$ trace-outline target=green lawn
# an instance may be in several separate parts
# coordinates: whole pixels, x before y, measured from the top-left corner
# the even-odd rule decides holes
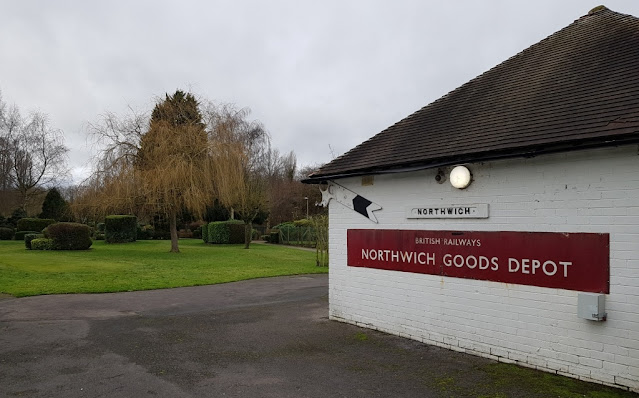
[[[179,242],[181,253],[169,253],[170,241],[141,241],[125,244],[107,244],[103,241],[96,241],[89,251],[36,251],[26,250],[22,241],[0,241],[0,292],[19,297],[46,294],[116,292],[214,284],[262,277],[329,272],[327,268],[315,266],[315,253],[296,249],[272,245],[252,244],[249,250],[243,249],[243,245],[208,245],[197,239],[186,239]]]

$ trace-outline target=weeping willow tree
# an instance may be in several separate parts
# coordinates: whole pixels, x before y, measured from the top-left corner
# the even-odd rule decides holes
[[[214,171],[211,159],[208,137],[197,102],[193,95],[178,90],[172,95],[166,95],[165,99],[157,103],[149,119],[143,115],[133,115],[122,120],[113,114],[107,114],[100,123],[89,126],[102,147],[97,169],[84,192],[84,198],[78,205],[93,208],[94,213],[107,214],[112,211],[139,214],[165,213],[169,221],[171,240],[171,252],[178,252],[177,215],[183,208],[201,216],[214,194]]]
[[[205,113],[209,130],[211,142],[211,153],[214,160],[213,167],[215,171],[217,196],[223,205],[232,209],[245,224],[245,248],[249,248],[252,231],[252,223],[257,217],[264,218],[268,212],[267,193],[267,157],[270,153],[270,142],[268,134],[259,122],[247,120],[250,113],[248,109],[236,109],[233,105],[214,106],[210,105]]]

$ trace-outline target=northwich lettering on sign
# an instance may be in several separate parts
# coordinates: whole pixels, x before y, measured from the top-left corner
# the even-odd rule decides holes
[[[347,230],[347,265],[355,267],[363,267],[501,282],[601,293],[609,293],[609,234],[579,233],[518,232],[464,232],[442,231],[378,230]]]
[[[465,205],[455,205],[419,206],[412,206],[405,209],[406,218],[410,219],[431,218],[488,218],[488,204],[469,204]]]
[[[426,265],[437,265],[436,254],[427,252],[415,252],[375,249],[362,249],[362,259],[367,260],[401,263],[408,263]],[[535,275],[536,272],[543,272],[549,276],[554,276],[563,266],[563,277],[568,278],[568,267],[573,263],[569,261],[557,261],[549,260],[543,261],[536,259],[519,259],[510,257],[507,259],[508,265],[508,272],[520,272]],[[489,257],[470,255],[466,256],[447,253],[442,256],[442,264],[446,267],[466,267],[472,269],[498,271],[500,266],[500,261],[499,257]]]

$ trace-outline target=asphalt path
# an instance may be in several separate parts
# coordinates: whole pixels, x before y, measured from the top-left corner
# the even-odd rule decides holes
[[[125,293],[38,296],[18,299],[0,296],[0,397],[367,397],[448,397],[479,396],[478,386],[483,386],[481,392],[490,391],[492,361],[349,325],[328,320],[328,279],[326,275],[269,278],[218,285]],[[499,395],[484,396],[543,396],[532,391],[522,390],[515,381],[512,387],[501,385]]]

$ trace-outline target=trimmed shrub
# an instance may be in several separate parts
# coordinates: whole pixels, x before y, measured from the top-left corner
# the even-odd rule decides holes
[[[104,233],[105,231],[105,223],[101,222],[96,224],[96,231],[99,233]]]
[[[229,231],[224,221],[218,221],[216,222],[212,222],[208,224],[208,238],[206,242],[216,244],[224,244],[229,243],[230,235]]]
[[[270,243],[270,235],[266,234],[265,235],[261,235],[261,240],[266,241],[264,242]]]
[[[197,227],[196,229],[192,231],[193,235],[192,237],[195,239],[202,239],[202,229],[201,227]]]
[[[92,244],[91,235],[91,231],[88,225],[76,223],[61,222],[51,225],[45,229],[45,236],[51,239],[51,250],[85,250],[90,248]]]
[[[108,243],[123,243],[136,241],[137,237],[137,217],[130,215],[110,215],[105,218],[105,241]]]
[[[0,240],[9,240],[13,239],[14,235],[14,228],[0,227]]]
[[[208,243],[209,239],[208,238],[208,229],[209,231],[208,225],[210,224],[206,223],[201,226],[201,237],[204,243]]]
[[[47,238],[36,238],[31,241],[31,249],[34,250],[51,250],[52,248],[52,240]]]
[[[96,232],[94,240],[95,239],[96,240],[104,240],[105,238],[105,237],[104,233],[97,233]]]
[[[258,230],[254,229],[252,229],[252,234],[251,239],[254,240],[260,240],[261,236],[260,232]]]
[[[37,231],[33,230],[35,231],[19,231],[15,233],[14,238],[16,240],[24,240],[27,234],[36,234],[41,233],[41,231]]]
[[[34,233],[30,233],[32,234],[27,234],[24,236],[24,240],[26,249],[31,250],[32,248],[32,241],[35,239],[39,239],[44,238],[44,234]]]
[[[41,232],[45,228],[50,225],[56,222],[54,219],[27,218],[23,218],[17,221],[17,231],[32,231]]]
[[[208,233],[207,242],[217,244],[235,244],[244,243],[244,224],[242,221],[232,220],[227,221],[210,222],[207,227]]]

